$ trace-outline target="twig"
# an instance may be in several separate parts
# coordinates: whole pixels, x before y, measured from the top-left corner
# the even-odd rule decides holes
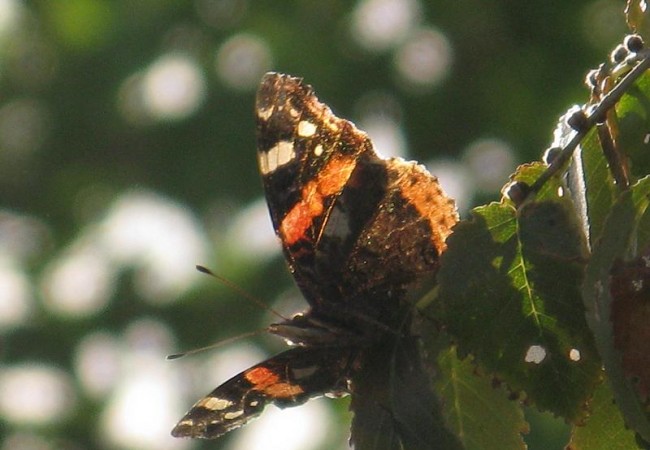
[[[637,57],[641,58],[639,63],[624,76],[620,81],[599,103],[586,118],[583,126],[578,129],[573,137],[562,150],[549,166],[533,184],[530,191],[532,193],[538,192],[545,183],[561,169],[564,167],[581,141],[594,126],[604,118],[608,110],[614,107],[624,94],[632,85],[646,70],[650,68],[650,52],[646,50],[637,54]]]

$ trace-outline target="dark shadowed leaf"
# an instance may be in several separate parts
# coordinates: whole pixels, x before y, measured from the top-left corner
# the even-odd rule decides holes
[[[448,241],[449,248],[443,257],[438,279],[440,284],[440,301],[431,305],[432,313],[439,316],[457,342],[460,355],[473,354],[477,364],[504,381],[512,391],[526,391],[527,401],[575,422],[585,415],[583,406],[598,379],[600,361],[588,332],[579,290],[587,254],[584,234],[572,204],[561,181],[552,178],[532,201],[517,209],[507,199],[474,210],[472,219],[460,224]],[[513,180],[529,182],[537,178],[544,168],[541,164],[520,167]]]
[[[407,337],[383,343],[366,352],[359,375],[355,379],[354,392],[351,407],[354,413],[351,434],[351,441],[357,450],[417,450],[421,449],[440,450],[459,450],[463,448],[453,434],[445,427],[439,400],[435,397],[428,377],[421,363],[416,338]]]

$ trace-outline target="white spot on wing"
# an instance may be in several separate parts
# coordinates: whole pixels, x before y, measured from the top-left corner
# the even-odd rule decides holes
[[[209,397],[200,401],[197,406],[201,406],[207,409],[215,411],[222,410],[227,408],[233,405],[233,402],[228,400],[214,397]]]
[[[232,420],[237,418],[243,415],[245,411],[241,410],[239,411],[226,413],[223,417],[227,420]]]
[[[299,122],[298,127],[298,135],[302,137],[309,137],[313,136],[316,131],[317,127],[312,123],[308,121],[304,120]]]
[[[295,158],[294,144],[289,141],[280,141],[267,152],[259,152],[259,162],[260,170],[264,176],[265,175],[274,171],[279,167],[288,163]]]
[[[314,155],[318,157],[322,155],[324,150],[322,145],[320,144],[318,144],[314,149],[313,151]]]

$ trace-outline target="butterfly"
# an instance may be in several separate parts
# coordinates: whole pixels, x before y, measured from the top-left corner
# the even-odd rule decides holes
[[[440,439],[428,424],[430,412],[413,407],[430,397],[417,354],[416,339],[408,332],[412,308],[405,300],[412,286],[435,275],[446,240],[458,219],[454,202],[444,194],[438,182],[423,166],[397,158],[385,159],[377,155],[368,136],[349,121],[336,117],[301,79],[277,73],[265,74],[256,96],[257,158],[273,226],[280,240],[288,266],[309,307],[305,312],[269,327],[270,332],[284,337],[293,347],[236,375],[196,403],[172,431],[173,437],[216,438],[247,423],[271,403],[282,408],[300,405],[314,397],[352,395],[351,407],[355,415],[352,427],[352,442],[359,448],[397,448],[410,440],[426,444]]]

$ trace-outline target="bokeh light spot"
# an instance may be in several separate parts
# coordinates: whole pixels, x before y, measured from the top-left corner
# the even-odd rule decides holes
[[[512,148],[505,142],[499,139],[493,138],[484,138],[471,143],[464,151],[463,159],[467,163],[476,187],[476,189],[486,192],[495,192],[499,190],[507,179],[508,175],[513,172],[515,163]]]
[[[0,108],[0,160],[12,167],[12,162],[16,160],[20,161],[40,149],[50,131],[49,114],[44,104],[40,101],[29,99],[17,99],[7,103]]]
[[[111,259],[124,266],[133,266],[137,268],[134,281],[137,293],[143,298],[155,303],[172,301],[192,286],[198,278],[198,274],[193,267],[198,263],[207,263],[206,249],[210,248],[210,244],[201,227],[190,210],[163,197],[144,191],[132,191],[124,194],[115,202],[108,212],[104,221],[100,224],[103,247]]]
[[[121,370],[120,355],[124,349],[120,346],[116,338],[106,332],[95,332],[84,337],[78,345],[74,354],[74,364],[76,375],[87,395],[93,398],[100,398],[110,392],[116,383]]]
[[[404,40],[421,19],[421,6],[416,0],[361,0],[353,13],[351,25],[352,36],[362,48],[371,51],[383,51],[393,47]]]
[[[24,13],[23,8],[23,4],[17,0],[0,0],[0,39],[10,35],[17,30],[16,29],[22,18]]]
[[[133,448],[146,449],[162,449],[185,448],[190,442],[171,438],[169,434],[169,426],[176,418],[170,414],[169,394],[174,387],[167,384],[163,377],[145,370],[140,370],[131,379],[121,384],[113,397],[105,413],[103,421],[103,428],[108,440],[119,447],[127,449]]]
[[[395,64],[399,75],[406,84],[415,88],[425,88],[434,86],[441,82],[449,72],[452,60],[452,52],[450,43],[444,35],[437,30],[429,28],[419,30],[411,35],[400,47],[395,54]]]
[[[76,248],[71,248],[58,258],[54,259],[46,269],[43,277],[41,286],[45,304],[51,311],[57,314],[70,317],[85,317],[96,314],[105,308],[113,292],[115,280],[115,273],[104,253],[93,244],[89,243],[80,245]]]
[[[193,59],[181,54],[170,54],[162,57],[150,66],[142,78],[142,100],[149,115],[155,120],[177,120],[182,119],[194,113],[201,105],[205,99],[206,93],[206,82],[201,69]]]
[[[193,396],[200,395],[205,395],[206,389],[211,389],[213,385],[219,385],[238,373],[264,360],[267,355],[256,346],[248,342],[244,342],[231,345],[226,348],[220,349],[207,357],[194,371],[197,376],[196,390],[190,394]],[[190,402],[196,401],[196,398],[190,398]]]
[[[188,440],[174,439],[169,434],[172,425],[178,419],[175,412],[180,410],[178,388],[180,378],[177,366],[165,360],[165,355],[170,351],[172,338],[170,330],[163,324],[158,321],[150,319],[141,319],[130,324],[123,334],[124,338],[119,380],[100,419],[100,428],[106,439],[112,446],[125,449],[160,450],[187,448],[192,443]]]
[[[3,251],[3,256],[11,259],[17,262],[25,262],[32,258],[39,257],[46,248],[50,237],[50,231],[44,223],[44,222],[34,217],[20,214],[11,210],[4,209],[0,209],[0,247]]]
[[[384,157],[404,157],[407,153],[407,146],[405,137],[402,129],[400,125],[386,117],[375,115],[363,119],[362,126],[372,140],[374,147],[378,154]]]
[[[69,416],[73,412],[76,401],[76,396],[71,381],[66,373],[54,367],[38,363],[24,363],[20,365],[6,366],[0,370],[0,414],[5,420],[18,424],[44,425],[58,422]]]
[[[371,139],[374,147],[378,154],[384,157],[404,157],[407,153],[407,142],[401,124],[401,119],[402,113],[400,104],[395,97],[389,94],[373,92],[365,95],[359,99],[355,108],[359,117],[359,127],[367,133]]]
[[[438,159],[428,162],[426,165],[431,174],[437,177],[441,186],[446,194],[455,201],[457,208],[461,214],[467,211],[471,206],[471,200],[474,194],[474,188],[472,176],[465,165],[454,160],[446,159]]]
[[[257,36],[243,33],[234,36],[222,44],[217,53],[216,60],[216,71],[221,80],[230,88],[238,90],[251,90],[256,88],[263,74],[272,67],[272,58],[271,51],[266,42]]]
[[[333,430],[330,425],[333,421],[326,403],[334,400],[322,398],[313,400],[297,408],[279,409],[275,407],[267,407],[259,419],[240,432],[235,438],[232,449],[262,450],[274,449],[291,450],[315,450],[321,448],[327,439],[331,439]],[[301,426],[296,426],[297,422]]]
[[[0,331],[7,331],[26,323],[33,308],[33,297],[30,286],[30,282],[24,273],[0,257],[0,299]]]
[[[268,207],[265,199],[260,198],[239,211],[227,228],[227,232],[224,240],[224,244],[229,249],[229,253],[242,257],[247,261],[252,262],[261,263],[278,254],[281,248],[277,236],[275,235],[269,214]]]

